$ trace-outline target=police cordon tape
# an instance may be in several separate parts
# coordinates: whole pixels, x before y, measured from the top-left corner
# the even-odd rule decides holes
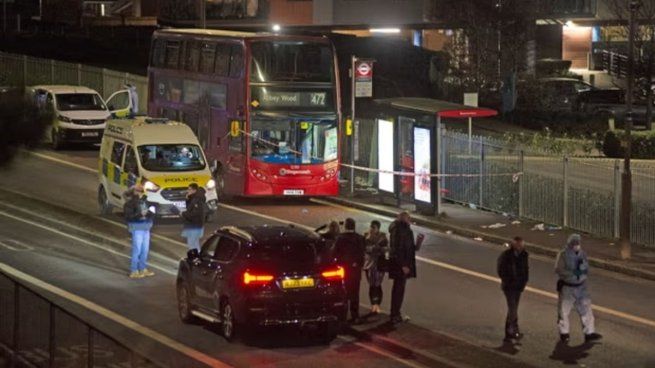
[[[523,172],[505,173],[498,173],[476,174],[433,174],[410,172],[385,170],[370,168],[342,163],[340,163],[340,166],[368,172],[374,172],[384,174],[389,174],[401,176],[405,176],[412,177],[416,176],[423,177],[434,177],[438,178],[445,177],[490,177],[507,176],[511,176],[513,182],[517,182],[523,174]]]
[[[339,163],[341,167],[351,168],[357,170],[369,172],[373,172],[383,174],[389,174],[401,176],[414,177],[414,176],[435,178],[450,177],[460,177],[464,178],[473,177],[494,177],[511,176],[514,183],[518,181],[523,174],[523,172],[502,173],[470,174],[431,174],[400,171],[393,171],[377,169],[342,163]],[[272,147],[279,147],[278,143],[266,140],[246,131],[239,129],[239,132],[247,136]],[[288,152],[298,155],[302,155],[302,153],[287,147]],[[321,159],[318,157],[314,157],[312,158]]]

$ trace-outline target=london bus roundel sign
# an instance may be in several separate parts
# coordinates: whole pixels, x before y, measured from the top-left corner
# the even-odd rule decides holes
[[[357,67],[357,71],[358,77],[368,77],[372,70],[371,65],[367,62],[361,62]]]

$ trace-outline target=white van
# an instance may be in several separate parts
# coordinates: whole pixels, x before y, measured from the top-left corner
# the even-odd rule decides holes
[[[28,92],[33,100],[40,108],[52,113],[54,120],[48,135],[54,149],[59,149],[68,143],[88,143],[93,144],[100,143],[105,126],[105,122],[110,116],[110,112],[102,98],[95,90],[80,86],[56,85],[41,85],[28,88]]]
[[[116,119],[108,120],[100,148],[98,201],[101,214],[110,214],[114,208],[122,208],[124,203],[124,192],[138,182],[145,182],[144,187],[148,201],[156,207],[156,215],[164,217],[175,217],[185,210],[187,188],[192,183],[196,183],[206,191],[207,203],[211,212],[215,211],[218,205],[215,181],[213,179],[203,151],[195,135],[187,125],[177,122],[140,116],[132,119]]]

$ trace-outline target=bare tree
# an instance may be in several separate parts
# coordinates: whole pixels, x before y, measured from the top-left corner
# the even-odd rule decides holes
[[[450,80],[451,84],[459,85],[463,90],[479,91],[491,86],[497,87],[510,75],[515,75],[526,71],[529,42],[534,39],[533,29],[536,15],[536,0],[436,0],[432,8],[433,18],[447,24],[455,30],[454,35],[445,49],[451,56]]]
[[[643,94],[641,97],[645,98],[647,106],[646,120],[647,128],[652,130],[654,93],[653,88],[653,75],[655,71],[655,1],[649,0],[640,2],[635,15],[639,25],[635,30],[635,48],[636,62],[638,66],[635,70],[636,74],[635,76],[639,81],[639,89]],[[608,0],[608,5],[610,10],[621,25],[619,29],[621,36],[627,39],[629,31],[628,21],[630,13],[630,0]]]

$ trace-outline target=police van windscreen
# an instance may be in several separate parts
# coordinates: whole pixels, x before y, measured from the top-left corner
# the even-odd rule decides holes
[[[196,145],[182,144],[163,144],[161,145],[143,145],[138,147],[139,155],[142,167],[149,171],[161,172],[168,171],[192,171],[203,170],[206,166],[201,147]]]
[[[57,107],[59,111],[91,110],[106,110],[105,105],[99,95],[92,93],[67,93],[63,94],[57,94],[56,97]]]

